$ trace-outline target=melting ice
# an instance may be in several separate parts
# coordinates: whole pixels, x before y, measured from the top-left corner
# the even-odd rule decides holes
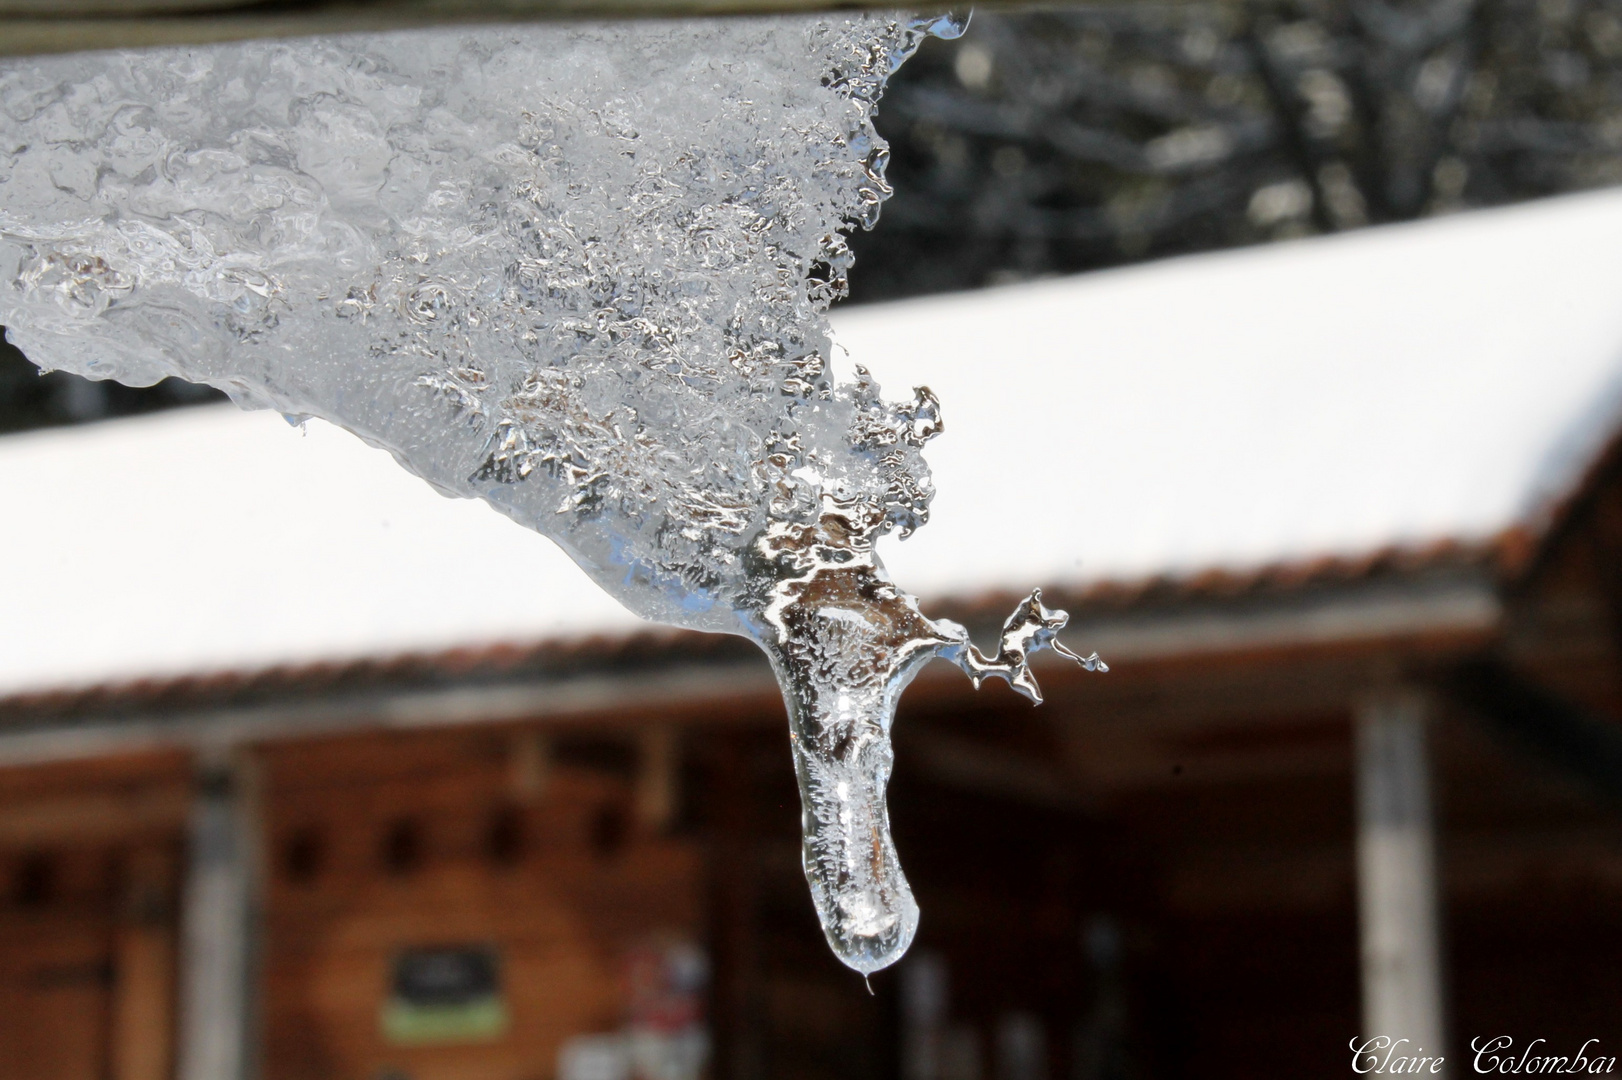
[[[896,859],[885,808],[895,702],[918,668],[937,655],[1041,700],[1025,660],[1046,646],[1100,669],[1053,641],[1065,618],[1032,595],[1010,618],[996,656],[982,655],[959,625],[929,618],[887,576],[872,545],[885,532],[909,533],[925,522],[933,488],[919,449],[942,425],[930,392],[890,402],[865,371],[835,375],[824,311],[843,291],[851,257],[841,231],[872,224],[885,195],[885,146],[869,122],[885,80],[928,32],[955,37],[962,23],[875,14],[788,19],[464,29],[16,60],[0,63],[0,323],[36,364],[142,386],[170,374],[222,388],[243,406],[325,418],[356,433],[447,494],[480,498],[561,544],[604,588],[644,618],[751,637],[770,655],[788,704],[803,809],[805,870],[828,942],[847,965],[868,973],[899,959],[917,929],[917,908]],[[446,567],[443,588],[499,587],[500,567]]]

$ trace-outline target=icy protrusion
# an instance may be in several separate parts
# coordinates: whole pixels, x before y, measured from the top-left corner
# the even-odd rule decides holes
[[[1068,612],[1047,608],[1041,601],[1041,589],[1035,589],[1016,608],[1004,624],[997,654],[989,659],[967,640],[967,632],[958,625],[947,620],[938,620],[937,625],[950,627],[961,633],[964,642],[959,648],[941,654],[964,669],[977,690],[986,677],[1000,677],[1035,704],[1041,704],[1044,699],[1029,666],[1029,656],[1044,649],[1050,649],[1076,662],[1089,672],[1107,672],[1109,668],[1096,651],[1083,657],[1057,641],[1057,633],[1068,624]]]
[[[843,232],[872,222],[884,197],[886,147],[870,120],[886,79],[926,34],[953,25],[885,13],[819,17],[466,28],[0,60],[0,324],[37,364],[141,385],[171,374],[222,388],[242,405],[328,419],[385,448],[443,492],[485,499],[519,522],[555,538],[610,592],[644,617],[733,633],[748,584],[740,556],[770,520],[814,517],[820,490],[883,491],[894,528],[921,524],[930,491],[927,469],[872,380],[834,378],[825,309],[843,293],[851,256]]]
[[[855,14],[779,19],[490,27],[15,59],[0,62],[0,322],[36,364],[142,385],[172,375],[222,388],[241,405],[327,419],[359,435],[447,494],[477,497],[554,540],[626,607],[647,618],[755,638],[772,658],[788,701],[804,809],[806,872],[828,940],[846,964],[868,973],[896,960],[914,934],[918,914],[891,843],[884,800],[896,699],[924,661],[947,655],[978,679],[996,673],[1038,701],[1026,661],[1064,625],[1033,596],[988,660],[955,624],[930,622],[888,578],[872,549],[879,534],[908,534],[926,522],[933,490],[920,447],[942,428],[938,401],[921,387],[909,403],[887,402],[866,370],[836,378],[825,310],[846,291],[849,228],[872,225],[885,196],[887,148],[870,121],[886,79],[927,33],[956,37],[963,20]],[[470,552],[425,589],[501,589],[503,569]]]
[[[965,628],[947,620],[931,621],[920,612],[917,600],[893,584],[872,548],[886,521],[882,508],[872,500],[826,498],[817,523],[772,529],[757,543],[757,575],[768,584],[757,637],[772,659],[789,710],[795,763],[802,798],[802,861],[825,935],[833,951],[850,967],[868,974],[899,960],[917,931],[918,909],[899,863],[891,836],[885,795],[893,763],[890,733],[900,695],[924,664],[938,656],[959,664],[978,682],[997,674],[1034,701],[1042,700],[1027,665],[1030,654],[1049,647],[1093,670],[1108,670],[1096,656],[1081,659],[1054,639],[1068,616],[1044,607],[1034,592],[1007,621],[997,657],[989,660],[973,646]]]

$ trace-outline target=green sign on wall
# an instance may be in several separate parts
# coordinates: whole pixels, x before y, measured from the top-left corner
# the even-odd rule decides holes
[[[500,983],[499,953],[490,945],[412,947],[399,952],[394,959],[389,996],[382,1008],[381,1025],[386,1041],[396,1045],[423,1045],[488,1041],[500,1037],[508,1028],[508,1015]]]

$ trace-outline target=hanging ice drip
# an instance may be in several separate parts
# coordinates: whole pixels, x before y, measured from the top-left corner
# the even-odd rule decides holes
[[[919,448],[940,429],[939,407],[926,390],[904,405],[887,402],[864,371],[844,380],[830,373],[826,307],[842,293],[851,258],[841,230],[872,223],[885,195],[885,148],[869,121],[886,78],[928,33],[956,36],[959,20],[844,14],[832,17],[427,31],[0,62],[0,322],[35,363],[140,385],[171,374],[222,388],[243,406],[325,418],[380,446],[444,493],[481,498],[562,545],[603,587],[644,618],[751,637],[770,655],[788,704],[804,811],[806,872],[829,943],[848,965],[868,973],[897,960],[913,936],[918,915],[890,840],[884,799],[895,701],[922,663],[938,655],[1039,698],[1026,658],[1048,646],[1099,670],[1053,641],[1065,618],[1032,595],[1010,619],[995,657],[978,653],[960,626],[930,619],[887,577],[872,548],[877,536],[923,525],[932,489]],[[474,587],[501,567],[457,567],[434,587]]]

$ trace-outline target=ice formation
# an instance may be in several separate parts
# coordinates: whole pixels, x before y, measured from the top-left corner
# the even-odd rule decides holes
[[[997,674],[1039,701],[1026,661],[1065,621],[1033,595],[1011,618],[997,657],[982,656],[958,625],[925,618],[874,557],[874,538],[924,524],[932,488],[919,448],[942,426],[927,389],[902,404],[884,400],[867,372],[835,375],[824,311],[842,292],[851,257],[841,230],[871,224],[885,195],[885,146],[869,122],[886,78],[928,32],[954,37],[962,24],[890,14],[777,19],[461,29],[13,60],[0,64],[0,322],[35,363],[139,385],[172,375],[222,388],[243,406],[325,418],[380,446],[444,493],[480,498],[559,543],[608,591],[644,618],[753,637],[769,655],[785,690],[802,793],[806,872],[828,942],[848,965],[868,973],[898,959],[915,933],[918,913],[890,842],[884,795],[892,761],[888,734],[898,695],[925,660],[943,655],[978,679]]]

